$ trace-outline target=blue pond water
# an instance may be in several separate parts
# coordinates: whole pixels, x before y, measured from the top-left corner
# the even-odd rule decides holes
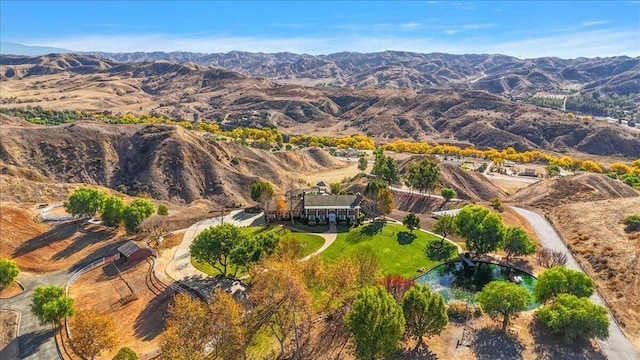
[[[488,283],[495,280],[500,280],[511,281],[518,276],[523,280],[518,284],[527,289],[532,296],[532,303],[528,310],[534,309],[541,305],[533,301],[533,285],[537,280],[531,275],[519,270],[506,266],[491,263],[481,262],[476,262],[474,267],[465,267],[461,261],[455,261],[439,265],[420,277],[416,278],[416,283],[428,285],[431,289],[443,295],[446,302],[453,300],[461,300],[475,303],[475,294],[480,291]]]

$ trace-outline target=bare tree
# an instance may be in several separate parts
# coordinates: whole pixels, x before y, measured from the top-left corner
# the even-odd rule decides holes
[[[537,254],[537,258],[539,265],[543,266],[547,268],[553,268],[553,267],[565,265],[567,261],[567,255],[560,251],[551,250],[546,248],[541,250]]]

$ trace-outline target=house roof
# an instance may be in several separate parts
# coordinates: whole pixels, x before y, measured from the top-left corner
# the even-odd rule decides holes
[[[126,257],[130,256],[134,253],[141,248],[138,244],[132,241],[127,242],[116,249]]]
[[[345,207],[354,208],[359,207],[360,203],[360,198],[356,195],[310,195],[305,195],[304,204],[305,208],[330,207],[334,208],[339,207]]]
[[[317,186],[320,187],[325,187],[327,186],[325,182],[323,181],[321,181],[317,183]]]

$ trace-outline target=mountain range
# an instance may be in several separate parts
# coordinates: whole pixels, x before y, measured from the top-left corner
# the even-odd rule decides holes
[[[483,90],[466,88],[484,80],[455,86],[429,87],[424,89],[333,86],[310,86],[262,77],[254,77],[232,70],[189,62],[158,60],[142,62],[122,62],[92,55],[55,54],[37,57],[0,56],[0,78],[3,82],[0,107],[39,106],[52,109],[86,109],[103,111],[162,114],[174,119],[215,122],[225,129],[239,126],[276,127],[286,134],[306,134],[338,136],[363,133],[382,141],[406,139],[501,148],[512,146],[518,151],[537,149],[566,153],[576,151],[589,154],[622,156],[629,158],[640,158],[640,132],[631,128],[569,118],[561,111],[511,101],[506,97]],[[620,78],[621,83],[632,84],[632,91],[637,95],[631,74],[639,71],[638,59],[620,58],[575,60],[576,64],[583,62],[581,73],[604,84]],[[451,73],[471,75],[468,64],[473,63],[486,73],[494,73],[498,62],[508,71],[507,63],[516,59],[499,56],[453,56],[441,54],[443,58],[452,57],[458,65],[449,65]],[[254,54],[236,53],[237,57],[248,56],[278,57],[299,56],[291,54]],[[565,60],[558,60],[547,63],[549,69]],[[374,54],[355,54],[356,59],[360,56],[375,58]],[[599,72],[596,63],[608,63]],[[239,60],[237,66],[251,61]],[[375,61],[369,59],[370,68]]]

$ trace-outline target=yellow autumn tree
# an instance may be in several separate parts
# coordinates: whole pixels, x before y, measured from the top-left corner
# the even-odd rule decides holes
[[[244,358],[247,342],[247,332],[244,321],[244,310],[243,306],[236,302],[232,295],[218,288],[212,295],[210,310],[210,330],[212,341],[213,352],[216,358],[233,360]]]
[[[599,164],[595,162],[590,160],[587,160],[582,162],[581,167],[585,169],[586,171],[596,173],[602,173],[602,168]]]
[[[71,326],[72,342],[75,350],[81,355],[86,358],[93,359],[99,354],[104,351],[112,350],[117,345],[116,326],[114,319],[110,316],[106,315],[102,315],[93,310],[89,309],[76,312]]]
[[[174,298],[174,303],[169,305],[167,313],[165,329],[161,336],[160,340],[161,358],[169,360],[201,360],[205,359],[206,348],[208,343],[212,340],[209,323],[209,312],[206,304],[198,299],[192,299],[186,294],[178,293]]]
[[[632,172],[632,168],[629,166],[623,163],[619,162],[615,162],[610,165],[610,170],[615,173],[619,175],[623,175]]]

